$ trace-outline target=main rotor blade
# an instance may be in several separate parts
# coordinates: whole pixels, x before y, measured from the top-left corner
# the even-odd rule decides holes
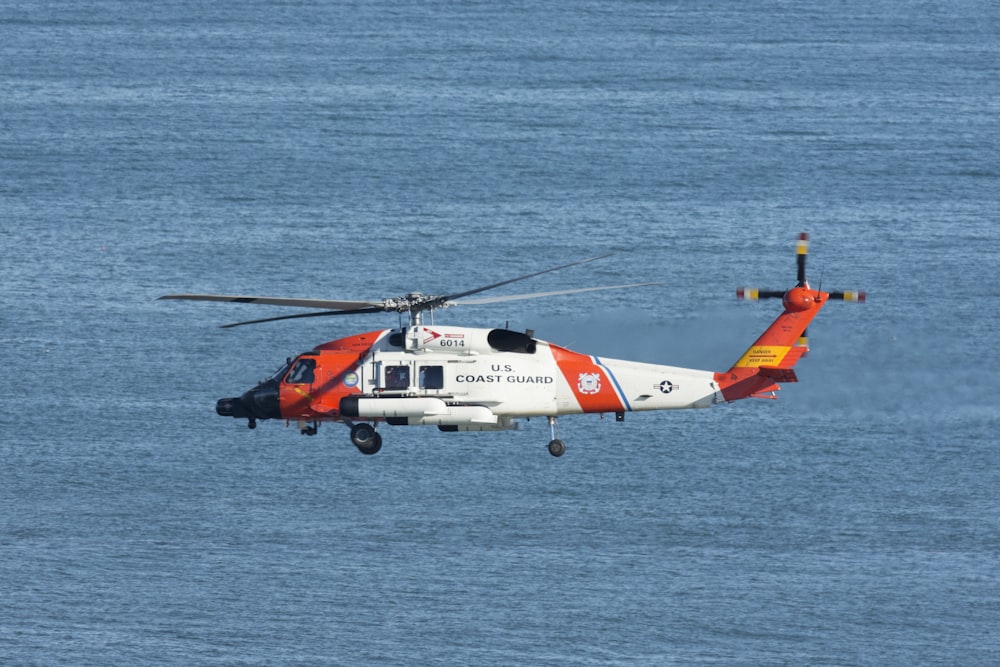
[[[326,309],[333,310],[354,310],[359,308],[380,307],[384,303],[380,301],[351,301],[276,297],[205,294],[171,294],[159,297],[160,300],[168,299],[202,301],[229,302]]]
[[[222,328],[231,328],[239,326],[253,324],[283,320],[314,317],[343,315],[362,314],[385,312],[385,309],[380,307],[372,307],[349,310],[335,310],[295,314],[231,323],[219,326]]]
[[[443,305],[476,305],[496,303],[518,300],[538,298],[587,292],[659,285],[664,284],[661,282],[649,282],[647,283],[642,283],[623,285],[592,287],[533,293],[514,295],[495,297],[486,297],[475,299],[468,299],[460,301],[447,302]]]
[[[319,312],[302,313],[249,320],[222,325],[223,328],[283,320],[326,316],[375,313],[392,311],[403,312],[418,312],[456,303],[470,304],[479,303],[491,303],[582,292],[659,284],[655,283],[576,289],[454,302],[454,300],[540,275],[606,258],[609,254],[578,261],[520,276],[477,288],[445,296],[424,296],[416,293],[397,298],[380,301],[352,301],[241,295],[198,294],[189,293],[163,295],[160,299],[242,303],[324,309]]]
[[[441,297],[439,302],[443,303],[492,289],[547,273],[603,259],[611,256],[611,254],[604,255],[574,262],[560,266],[513,278],[485,286],[462,292]]]

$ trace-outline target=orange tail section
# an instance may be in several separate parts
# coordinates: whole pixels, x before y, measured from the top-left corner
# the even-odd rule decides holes
[[[779,389],[778,383],[797,382],[793,367],[808,350],[805,337],[805,332],[810,323],[829,298],[829,294],[804,287],[796,287],[786,292],[783,298],[785,309],[771,325],[735,363],[728,371],[716,374],[715,379],[727,402],[749,397],[768,398],[777,398],[773,393]]]
[[[809,324],[829,299],[864,303],[866,296],[862,291],[825,292],[811,289],[806,278],[806,265],[809,243],[807,233],[801,233],[796,244],[797,285],[786,292],[743,288],[736,291],[739,297],[754,300],[762,298],[781,298],[785,309],[772,324],[727,372],[715,374],[715,380],[725,400],[732,401],[748,397],[775,398],[780,383],[797,382],[793,367],[808,350],[806,331]]]

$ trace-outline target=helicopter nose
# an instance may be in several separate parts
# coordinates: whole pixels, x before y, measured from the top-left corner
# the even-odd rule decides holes
[[[263,419],[280,418],[279,397],[278,384],[276,380],[269,380],[246,392],[241,397],[223,398],[217,401],[216,412],[221,416],[230,416],[236,418]]]
[[[239,397],[232,398],[224,398],[217,400],[216,409],[217,414],[221,416],[242,417],[247,417]]]
[[[235,398],[221,398],[215,402],[215,413],[221,417],[235,417],[234,411],[235,403],[241,399]]]

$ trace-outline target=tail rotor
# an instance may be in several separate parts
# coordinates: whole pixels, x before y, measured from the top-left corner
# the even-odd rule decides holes
[[[775,290],[764,290],[754,287],[742,287],[737,289],[737,297],[742,300],[756,301],[762,299],[781,298],[787,311],[797,311],[806,309],[814,302],[820,303],[827,300],[837,300],[861,303],[866,302],[866,291],[833,291],[828,293],[821,290],[812,290],[808,283],[806,269],[809,245],[809,237],[807,233],[803,232],[798,235],[796,246],[797,283],[794,288],[785,291]],[[796,345],[808,348],[808,334],[805,330]]]

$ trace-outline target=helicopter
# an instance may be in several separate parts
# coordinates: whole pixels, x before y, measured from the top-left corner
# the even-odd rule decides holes
[[[303,435],[315,435],[322,422],[342,423],[350,428],[350,441],[366,456],[380,452],[383,440],[379,426],[436,426],[443,432],[517,430],[520,419],[545,418],[550,428],[549,453],[556,458],[566,453],[566,443],[559,437],[557,417],[573,414],[612,414],[621,422],[629,412],[705,408],[746,398],[776,398],[781,384],[798,382],[793,368],[808,350],[807,327],[828,301],[865,302],[865,291],[825,291],[811,288],[806,278],[808,235],[801,232],[796,243],[797,283],[788,290],[737,289],[739,299],[781,299],[784,310],[728,370],[717,372],[598,357],[577,352],[533,336],[535,332],[435,325],[434,311],[460,305],[481,305],[602,290],[640,288],[660,283],[645,283],[581,288],[503,296],[470,298],[477,294],[526,279],[610,257],[594,257],[448,295],[427,295],[417,292],[381,300],[357,301],[209,294],[169,294],[158,298],[310,308],[314,310],[221,325],[225,328],[290,319],[397,312],[399,327],[365,332],[321,344],[285,362],[274,374],[239,396],[217,400],[217,415],[246,420],[250,430],[266,419],[294,421]]]

